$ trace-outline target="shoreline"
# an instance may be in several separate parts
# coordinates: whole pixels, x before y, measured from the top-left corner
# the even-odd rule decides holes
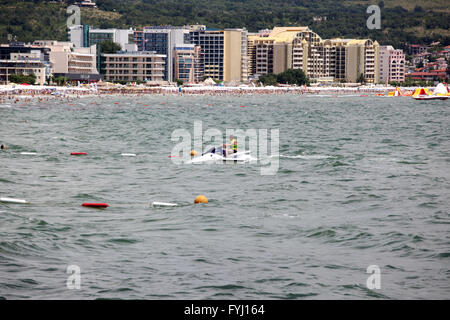
[[[42,86],[4,85],[0,87],[0,102],[15,99],[43,99],[54,98],[60,100],[85,97],[101,97],[121,95],[143,96],[150,95],[209,96],[225,96],[232,95],[236,96],[245,95],[294,95],[317,96],[324,95],[328,96],[371,95],[382,95],[386,96],[389,91],[395,90],[395,87],[383,87],[379,86],[369,87],[290,87],[286,86],[280,87],[233,87],[215,86],[181,87],[127,87],[123,86],[111,87],[68,87]],[[413,91],[415,87],[399,89],[406,91]]]

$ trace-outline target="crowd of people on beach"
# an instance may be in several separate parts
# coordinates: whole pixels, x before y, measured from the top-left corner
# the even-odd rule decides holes
[[[134,87],[90,88],[80,89],[75,87],[71,88],[64,87],[63,89],[51,89],[43,88],[4,90],[0,90],[0,103],[8,101],[17,102],[17,97],[28,97],[24,100],[34,98],[50,100],[48,99],[67,100],[71,97],[94,96],[123,95],[132,95],[136,96],[147,95],[209,95],[214,96],[237,95],[250,95],[254,94],[263,95],[273,95],[275,94],[284,95],[288,94],[293,95],[307,95],[330,94],[334,95],[349,94],[386,94],[389,88],[338,88],[326,87],[322,88],[318,87],[313,88],[307,87],[207,87]]]

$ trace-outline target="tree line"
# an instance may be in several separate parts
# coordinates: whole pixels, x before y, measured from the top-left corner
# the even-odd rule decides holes
[[[397,48],[404,48],[406,43],[414,43],[427,44],[437,40],[446,45],[450,44],[450,12],[429,8],[426,3],[433,4],[432,0],[422,2],[424,6],[416,6],[412,11],[399,6],[386,9],[383,1],[378,2],[382,10],[381,30],[369,30],[365,24],[369,15],[366,10],[369,3],[353,2],[340,2],[329,0],[208,0],[96,0],[99,9],[82,8],[81,23],[103,28],[115,27],[119,28],[140,27],[148,25],[178,25],[203,24],[215,28],[245,27],[251,32],[276,26],[308,26],[324,39],[336,37],[349,38],[370,38],[384,44],[391,44]],[[16,37],[18,41],[28,42],[37,39],[54,39],[63,41],[67,40],[66,7],[76,1],[68,0],[64,2],[37,0],[2,0],[0,4],[0,42],[6,42],[8,34]],[[327,17],[326,21],[313,21],[316,16]]]
[[[310,85],[310,80],[301,69],[289,69],[279,74],[274,74],[272,73],[260,76],[259,80],[263,85],[268,86],[273,86],[279,84],[300,85],[298,86],[305,85]]]

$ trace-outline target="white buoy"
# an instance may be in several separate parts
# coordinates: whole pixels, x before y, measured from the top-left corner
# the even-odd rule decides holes
[[[123,153],[120,155],[125,156],[135,157],[136,155],[137,154],[129,153]]]
[[[24,204],[28,204],[29,202],[25,200],[21,199],[5,198],[0,198],[0,202],[7,203]]]
[[[177,206],[177,204],[173,203],[156,202],[155,202],[153,202],[152,201],[151,206],[165,206],[170,207]]]
[[[35,152],[22,152],[19,154],[24,155],[37,155],[37,153]]]

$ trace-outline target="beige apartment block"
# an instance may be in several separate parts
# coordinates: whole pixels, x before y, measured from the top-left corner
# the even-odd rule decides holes
[[[278,74],[290,68],[303,70],[310,79],[320,81],[326,79],[335,81],[356,82],[362,73],[367,83],[377,83],[379,78],[378,65],[378,43],[368,39],[359,40],[353,39],[323,39],[307,27],[275,27],[272,31],[257,35],[251,35],[248,40],[249,48],[248,56],[252,75],[262,75],[270,73]]]
[[[346,48],[346,82],[356,83],[362,73],[367,83],[375,83],[379,82],[378,63],[378,50],[379,46],[377,42],[369,39],[363,40],[352,40],[347,43]]]
[[[243,29],[224,29],[224,81],[229,82],[247,82],[248,78],[248,67],[247,44],[247,30]]]
[[[292,53],[294,39],[298,33],[308,29],[307,27],[275,27],[270,33],[264,30],[257,36],[252,36],[250,49],[248,55],[251,62],[252,60],[252,71],[259,75],[271,73],[280,73],[292,67],[293,63],[293,51]]]
[[[8,84],[10,81],[10,75],[15,74],[29,75],[33,74],[36,76],[36,80],[35,84],[39,85],[43,85],[46,81],[46,68],[43,62],[39,59],[39,54],[31,53],[11,53],[11,58],[7,60],[0,60],[0,84]]]
[[[127,81],[132,82],[137,81],[148,82],[163,81],[164,71],[164,61],[165,55],[153,53],[153,52],[140,51],[138,52],[127,52],[112,54],[102,54],[105,73],[105,81]]]
[[[98,74],[96,66],[96,45],[86,48],[73,48],[73,44],[69,43],[60,43],[47,46],[51,49],[50,56],[50,61],[52,65],[52,73],[55,74]]]

